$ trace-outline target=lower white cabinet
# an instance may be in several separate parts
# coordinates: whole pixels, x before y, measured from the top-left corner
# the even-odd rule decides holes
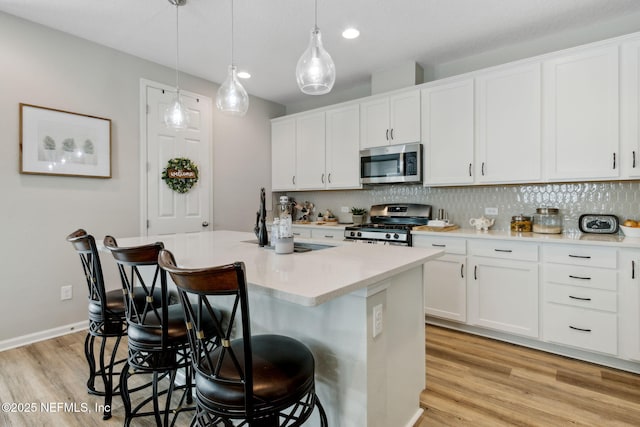
[[[538,244],[523,244],[519,242],[469,240],[469,249],[468,306],[468,320],[469,324],[529,337],[538,338],[539,334],[538,261]]]
[[[294,237],[307,238],[311,238],[311,229],[309,228],[299,227],[293,226],[292,229],[292,233]]]
[[[413,247],[439,248],[445,251],[445,255],[424,264],[424,306],[426,315],[464,323],[467,319],[466,264],[466,239],[415,235],[413,239]]]
[[[334,229],[329,226],[321,229],[319,228],[315,228],[311,229],[311,238],[318,239],[344,240],[344,229]]]
[[[543,287],[544,301],[542,306],[543,328],[543,339],[547,341],[611,355],[618,356],[618,279],[616,248],[611,248],[591,246],[547,245],[543,247]]]
[[[619,254],[620,264],[619,268],[620,302],[619,317],[620,357],[636,361],[640,361],[640,249],[622,249]]]

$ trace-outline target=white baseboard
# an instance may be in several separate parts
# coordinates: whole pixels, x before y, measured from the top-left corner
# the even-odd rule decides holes
[[[85,321],[74,323],[38,332],[1,341],[0,342],[0,352],[3,351],[19,347],[41,341],[87,329],[88,327],[88,323],[85,319]]]
[[[424,409],[423,408],[419,408],[418,410],[406,425],[405,427],[414,427],[422,415],[424,411]]]

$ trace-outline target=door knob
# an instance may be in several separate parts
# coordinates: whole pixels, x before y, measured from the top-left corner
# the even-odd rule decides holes
[[[202,223],[202,227],[208,227],[209,225],[210,224],[206,221],[203,221]]]

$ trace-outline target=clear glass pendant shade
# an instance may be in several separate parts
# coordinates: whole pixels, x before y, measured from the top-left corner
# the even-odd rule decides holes
[[[182,103],[179,90],[178,89],[176,96],[172,102],[165,111],[164,117],[164,121],[167,127],[172,128],[178,130],[186,129],[188,125],[189,121],[189,116],[188,112]]]
[[[329,54],[323,47],[321,38],[321,34],[318,28],[314,27],[311,32],[310,42],[308,47],[298,61],[296,69],[296,75],[298,86],[303,93],[310,95],[321,95],[330,92],[335,82],[336,75],[334,62]]]
[[[228,74],[226,79],[218,90],[216,100],[216,105],[218,109],[225,113],[233,115],[244,116],[248,110],[249,106],[249,98],[247,92],[238,80],[237,75],[237,70],[236,66],[232,65],[228,67]]]

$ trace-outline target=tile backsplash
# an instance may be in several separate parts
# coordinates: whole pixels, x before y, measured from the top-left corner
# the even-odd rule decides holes
[[[640,219],[640,182],[632,181],[619,182],[565,183],[541,184],[453,187],[433,187],[427,188],[417,185],[388,185],[374,186],[360,190],[338,191],[315,191],[274,193],[274,207],[279,196],[285,194],[299,202],[310,201],[316,206],[315,213],[329,209],[338,216],[342,206],[369,208],[373,204],[394,203],[416,203],[432,205],[434,213],[443,208],[448,214],[450,221],[464,228],[468,228],[469,219],[483,215],[486,207],[498,208],[498,213],[493,230],[508,230],[512,216],[520,214],[533,214],[538,207],[550,207],[559,208],[563,217],[564,231],[570,233],[578,231],[578,218],[583,213],[615,214],[622,220],[629,218]]]

